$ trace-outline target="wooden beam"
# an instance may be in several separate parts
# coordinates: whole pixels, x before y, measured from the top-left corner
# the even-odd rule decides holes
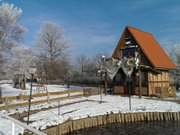
[[[141,77],[142,73],[141,75],[141,70],[140,67],[138,71],[139,75],[139,98],[143,97],[142,96],[142,75]]]
[[[139,62],[140,66],[138,71],[139,75],[139,98],[143,97],[142,96],[142,78],[141,65],[142,64],[141,59],[141,50],[139,48]]]

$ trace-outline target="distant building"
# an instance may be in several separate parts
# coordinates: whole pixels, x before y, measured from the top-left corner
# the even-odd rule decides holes
[[[132,94],[136,94],[136,95],[140,94],[150,96],[172,96],[175,94],[174,91],[174,86],[171,85],[170,80],[171,80],[170,75],[170,70],[172,70],[176,68],[176,66],[171,60],[163,49],[155,39],[151,33],[145,32],[133,27],[126,27],[112,55],[113,60],[114,59],[122,59],[123,57],[127,57],[129,56],[134,57],[136,52],[137,53],[141,55],[140,56],[141,72],[137,71],[134,71],[132,76],[133,80],[133,88]],[[122,70],[123,69],[120,69],[114,78],[113,83],[113,92],[116,94],[126,94],[128,93],[126,84],[125,79],[126,79],[125,75]],[[139,74],[141,74],[141,78],[140,79]]]

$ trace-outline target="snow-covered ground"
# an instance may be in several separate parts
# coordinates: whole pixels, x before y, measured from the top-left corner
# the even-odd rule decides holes
[[[65,121],[70,118],[73,119],[78,119],[83,118],[88,116],[92,116],[101,115],[112,112],[116,113],[119,112],[139,112],[150,111],[155,112],[153,111],[164,112],[172,112],[176,111],[179,112],[180,110],[180,104],[179,104],[172,102],[155,100],[145,99],[144,98],[140,99],[136,96],[132,97],[132,109],[133,110],[129,111],[129,101],[128,97],[114,96],[103,96],[103,103],[100,104],[99,102],[90,101],[72,104],[67,106],[64,106],[60,108],[60,115],[58,115],[58,108],[45,111],[43,111],[33,114],[30,116],[30,120],[33,121],[30,126],[32,126],[39,129],[44,129],[48,126],[56,125]],[[87,99],[92,100],[99,101],[100,97],[98,96],[92,96]]]
[[[12,84],[1,84],[2,95],[3,97],[6,96],[17,96],[23,93],[23,90],[14,88],[13,89]]]
[[[180,97],[180,91],[178,92],[176,92],[176,95],[179,99]]]
[[[101,115],[112,112],[129,112],[129,108],[128,103],[129,105],[129,101],[128,97],[114,96],[103,96],[103,103],[99,104],[100,96],[98,95],[96,96],[92,96],[87,98],[85,97],[78,98],[74,99],[70,99],[64,100],[59,103],[62,105],[68,103],[76,102],[81,101],[88,99],[89,99],[89,101],[77,103],[65,106],[63,106],[59,109],[60,111],[60,115],[58,115],[58,108],[52,109],[50,109],[46,111],[41,111],[30,116],[30,120],[33,121],[30,125],[38,129],[44,129],[48,126],[56,125],[65,121],[70,118],[73,119],[78,119],[83,118],[88,116],[92,116]],[[130,112],[155,111],[165,112],[166,111],[180,111],[180,104],[175,103],[173,102],[145,99],[143,96],[142,100],[135,96],[133,96],[132,99],[132,109]],[[12,122],[9,120],[5,119],[1,117],[1,114],[13,114],[17,112],[21,113],[25,111],[27,111],[27,107],[18,107],[10,109],[7,111],[0,111],[0,135],[10,135],[11,133]],[[27,90],[16,89],[12,87],[12,86],[11,82],[7,82],[5,81],[1,83],[2,95],[5,96],[12,96],[25,95],[29,94],[30,85],[28,83],[27,86]],[[66,85],[48,85],[47,88],[49,92],[53,92],[71,90],[77,90],[82,89],[82,87],[74,86],[69,87],[71,88],[67,88]],[[40,110],[43,108],[56,107],[58,106],[58,102],[54,101],[54,102],[38,104],[39,105],[32,105],[31,110]],[[16,129],[17,133],[19,133],[23,131],[22,127],[17,126]],[[39,97],[36,99],[32,99],[35,100],[45,99],[47,97]],[[177,99],[180,99],[180,92],[177,92]],[[37,92],[35,86],[33,89],[34,93]],[[68,96],[66,95],[60,95],[63,96]],[[24,118],[25,120],[28,118]],[[90,100],[95,100],[93,101]]]
[[[8,115],[16,113],[20,113],[27,112],[28,108],[28,106],[23,106],[25,107],[18,107],[13,109],[9,109],[7,112],[6,110],[0,111],[0,130],[0,135],[13,135],[11,134],[12,132],[12,121],[6,119],[2,117],[1,116],[4,115]],[[43,109],[51,107],[56,107],[60,104],[58,102],[54,101],[55,102],[45,103],[33,105],[31,106],[31,110],[41,110],[43,107]],[[71,99],[67,99],[60,102],[61,105],[69,103],[78,102],[80,102],[86,99],[87,98],[81,97],[83,98]],[[23,132],[23,128],[18,125],[15,125],[16,133],[16,135],[18,135],[18,134]]]
[[[34,110],[39,110],[52,107],[57,107],[59,105],[58,101],[52,101],[48,103],[49,102],[47,102],[39,104],[32,104],[31,107],[31,111]],[[4,110],[0,111],[0,115],[2,114],[11,115],[16,113],[20,113],[27,112],[28,110],[28,106],[24,106],[20,107],[20,106],[15,107],[17,108],[13,108],[6,110]],[[80,97],[82,98],[67,99],[63,99],[65,100],[60,101],[60,105],[63,105],[68,103],[79,102],[86,100],[88,99],[84,97]]]
[[[1,117],[1,114],[0,116],[0,135],[12,135],[12,121],[9,120],[5,118]],[[15,135],[19,135],[19,133],[23,133],[24,129],[18,125],[16,123],[15,125]]]
[[[1,83],[0,88],[1,86],[2,94],[3,97],[8,96],[14,96],[25,95],[29,95],[30,85],[29,83],[26,84],[26,88],[28,89],[25,90],[13,88],[12,84],[10,83]],[[47,85],[47,88],[48,92],[57,92],[71,90],[80,90],[83,88],[79,86],[70,86],[70,88],[66,88],[68,87],[65,85]],[[37,91],[36,87],[33,87],[33,93],[37,93],[40,91]],[[5,82],[4,80],[3,82]],[[44,92],[46,92],[45,90]]]

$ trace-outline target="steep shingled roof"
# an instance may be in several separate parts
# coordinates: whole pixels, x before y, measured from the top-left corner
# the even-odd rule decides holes
[[[154,68],[161,69],[172,69],[176,68],[176,66],[171,60],[163,49],[164,48],[161,48],[159,44],[155,39],[151,33],[145,32],[142,31],[136,28],[130,27],[126,27],[124,32],[129,31],[137,43],[140,47],[143,52],[147,58],[153,66]],[[117,55],[118,50],[116,49],[120,48],[120,43],[123,43],[120,41],[124,39],[122,37],[118,43],[118,44],[113,53],[112,57],[118,57]]]

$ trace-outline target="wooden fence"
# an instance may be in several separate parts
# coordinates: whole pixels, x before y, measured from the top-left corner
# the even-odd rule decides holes
[[[140,112],[136,113],[113,113],[99,116],[89,117],[81,119],[75,120],[69,120],[65,122],[54,127],[50,127],[44,130],[45,133],[47,133],[47,135],[62,135],[71,133],[71,132],[87,128],[91,128],[100,126],[108,124],[117,123],[131,123],[144,121],[148,122],[149,121],[166,121],[173,120],[180,121],[180,112]]]

